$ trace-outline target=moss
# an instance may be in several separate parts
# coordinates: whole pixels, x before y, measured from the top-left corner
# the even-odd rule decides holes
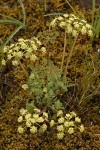
[[[81,36],[78,40],[75,46],[74,52],[70,63],[68,69],[69,74],[68,75],[71,81],[75,82],[76,85],[74,91],[72,88],[68,89],[68,93],[62,96],[62,101],[65,101],[65,105],[68,102],[80,115],[86,127],[84,135],[75,134],[70,137],[67,134],[63,140],[57,140],[55,131],[51,131],[51,130],[46,133],[42,135],[35,135],[35,136],[27,134],[21,135],[18,134],[17,129],[18,125],[17,120],[19,113],[19,109],[26,106],[26,102],[29,98],[27,92],[23,92],[21,86],[26,80],[21,69],[19,68],[12,68],[10,64],[0,72],[1,77],[0,82],[0,96],[2,103],[0,118],[1,138],[0,140],[1,150],[29,150],[27,149],[34,150],[73,150],[77,149],[81,150],[94,149],[99,149],[100,145],[99,143],[100,139],[100,135],[99,118],[98,114],[99,110],[99,103],[98,92],[90,99],[89,103],[83,104],[79,107],[78,103],[81,97],[85,90],[85,84],[91,75],[91,70],[89,75],[89,68],[95,71],[95,75],[92,83],[92,79],[91,79],[92,85],[89,91],[91,93],[92,89],[97,87],[99,83],[98,55],[96,51],[93,51],[92,44],[88,38]],[[19,37],[23,37],[24,39],[31,38],[35,35],[36,37],[40,31],[44,31],[48,33],[48,28],[47,23],[54,17],[44,17],[44,3],[40,1],[27,0],[27,1],[23,0],[24,5],[26,10],[26,26],[22,29],[12,38],[11,43],[16,42]],[[49,52],[51,60],[60,67],[61,63],[62,53],[64,44],[64,34],[61,30],[57,29],[60,34],[55,40],[55,44],[49,44],[48,42],[47,48]],[[0,0],[0,13],[13,17],[21,21],[23,17],[22,13],[21,8],[17,2],[16,5],[14,0]],[[58,11],[59,12],[65,12],[70,8],[64,4],[59,0],[51,0],[47,8],[47,13]],[[17,26],[5,24],[0,24],[0,44],[4,42],[7,38],[14,30]],[[90,17],[87,15],[92,12],[86,12],[82,9],[79,13],[86,17],[90,22]],[[64,63],[65,65],[69,54],[69,44],[66,48],[65,62]],[[45,41],[40,36],[41,42]],[[76,11],[80,10],[77,6]],[[54,32],[57,30],[53,30],[50,32]],[[91,123],[96,125],[90,125]],[[45,35],[43,33],[43,38]],[[39,56],[41,60],[41,56],[39,55]],[[28,62],[25,63],[28,65]],[[0,19],[2,18],[0,15]],[[88,74],[89,76],[85,76]],[[89,67],[92,66],[92,68]]]

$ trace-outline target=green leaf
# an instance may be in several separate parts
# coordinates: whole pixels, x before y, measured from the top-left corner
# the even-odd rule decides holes
[[[26,104],[26,109],[31,113],[35,112],[34,111],[33,109],[35,108],[34,101],[30,101],[32,102]]]

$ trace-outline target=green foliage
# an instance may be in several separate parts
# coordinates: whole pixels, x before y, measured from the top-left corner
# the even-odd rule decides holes
[[[81,96],[80,101],[80,105],[82,102],[82,105],[84,105],[88,103],[91,103],[91,98],[92,100],[93,96],[98,94],[100,89],[99,76],[99,69],[100,63],[98,57],[98,52],[97,54],[91,55],[92,54],[87,54],[83,63],[83,67],[84,71],[83,70],[82,76],[80,82],[81,86],[80,93]]]
[[[26,104],[26,109],[30,112],[28,113],[33,113],[34,112],[35,104],[34,106],[34,101],[30,101],[32,102]]]
[[[74,85],[70,84],[68,80],[65,81],[67,82],[63,82],[62,79],[61,71],[58,67],[54,65],[52,61],[49,61],[48,63],[47,59],[43,59],[40,65],[36,64],[34,68],[30,68],[32,69],[32,73],[31,71],[27,84],[29,88],[29,92],[30,98],[35,102],[33,103],[37,106],[38,105],[43,107],[55,109],[60,110],[58,109],[63,109],[64,107],[60,100],[59,101],[59,96],[67,92],[67,87],[72,86]],[[49,66],[48,64],[49,62]]]
[[[5,14],[0,14],[0,16],[4,17],[2,18],[7,18],[5,19],[0,20],[0,24],[6,24],[4,23],[9,24],[13,24],[18,25],[17,29],[15,29],[12,33],[4,43],[4,44],[0,46],[0,53],[5,45],[6,46],[13,37],[13,36],[18,33],[16,32],[20,32],[18,31],[23,28],[25,25],[26,15],[24,6],[22,2],[22,0],[18,0],[19,3],[22,8],[23,16],[23,22],[20,21],[12,17],[4,15]]]
[[[96,7],[95,9],[96,1],[94,0],[92,0],[92,26],[94,27],[95,31],[94,37],[95,35],[97,39],[98,37],[99,39],[100,29],[100,5],[99,8],[98,12],[95,16],[95,11]]]
[[[59,32],[56,31],[52,32],[49,28],[48,32],[47,30],[42,32],[39,32],[37,37],[41,39],[41,40],[45,47],[46,46],[47,48],[47,45],[52,44],[54,44],[55,43],[58,36],[59,36]]]

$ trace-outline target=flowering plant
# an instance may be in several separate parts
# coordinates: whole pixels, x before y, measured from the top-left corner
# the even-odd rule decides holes
[[[63,16],[56,17],[50,24],[51,28],[52,27],[58,26],[64,29],[66,28],[66,33],[69,34],[70,34],[74,37],[76,37],[79,33],[84,34],[89,34],[87,35],[91,37],[92,35],[93,37],[93,32],[94,30],[92,26],[90,25],[84,20],[77,17],[73,14],[66,14],[68,13],[64,14]]]
[[[63,53],[62,58],[61,66],[61,70],[63,70],[63,66],[64,62],[65,54],[67,42],[66,43],[67,38],[66,34],[68,35],[69,43],[69,49],[70,47],[69,55],[67,60],[65,69],[64,74],[65,77],[67,73],[68,66],[70,62],[73,52],[76,42],[80,34],[84,35],[88,35],[89,37],[93,37],[94,31],[93,27],[90,25],[84,20],[79,18],[73,14],[69,14],[67,13],[61,16],[59,16],[54,19],[53,20],[50,24],[50,27],[55,27],[57,26],[65,30],[64,45]],[[74,41],[73,39],[74,37]]]
[[[43,59],[39,65],[37,63],[34,67],[30,73],[29,77],[26,83],[22,85],[22,88],[28,92],[31,100],[32,104],[30,107],[33,105],[34,102],[35,106],[42,107],[42,108],[45,107],[45,109],[55,110],[64,109],[64,105],[60,100],[60,95],[62,95],[66,92],[68,87],[74,86],[74,84],[70,83],[70,82],[67,78],[65,83],[64,81],[63,83],[61,71],[58,67],[54,65],[52,61],[49,61],[49,65],[48,66],[47,62],[48,64],[47,59]]]
[[[56,128],[57,134],[57,138],[59,139],[63,139],[65,134],[66,135],[69,134],[69,135],[74,133],[74,132],[78,131],[82,133],[84,131],[84,127],[82,123],[81,125],[81,119],[78,117],[77,116],[75,112],[71,112],[64,115],[62,110],[57,111],[56,116],[56,118],[54,119],[50,118],[50,117],[47,112],[44,112],[37,108],[34,108],[33,110],[33,114],[29,113],[27,109],[22,108],[20,111],[20,115],[18,119],[18,122],[21,124],[23,124],[18,127],[18,132],[21,134],[25,132],[25,130],[29,129],[30,133],[34,134],[39,133],[43,133],[49,129],[53,129],[55,130]]]
[[[18,42],[14,44],[12,44],[9,46],[5,46],[3,50],[4,59],[3,57],[2,61],[1,59],[2,65],[6,65],[7,62],[11,60],[13,66],[17,66],[20,65],[22,69],[24,74],[28,77],[27,67],[25,70],[25,66],[24,63],[27,59],[28,61],[28,63],[31,64],[36,61],[38,57],[36,56],[36,52],[39,51],[43,54],[46,52],[45,46],[44,48],[41,43],[38,39],[34,37],[34,38],[30,40],[30,39],[23,40],[25,39],[22,38],[18,39]]]
[[[46,49],[45,48],[40,45],[42,45],[40,41],[38,41],[38,39],[34,37],[31,41],[30,39],[24,40],[23,38],[19,39],[17,43],[13,44],[12,44],[9,46],[5,46],[3,50],[3,52],[5,55],[5,59],[2,60],[2,65],[5,65],[8,60],[12,60],[12,65],[16,66],[20,64],[19,60],[20,61],[22,59],[30,59],[30,61],[35,61],[37,58],[36,54],[33,54],[37,51],[40,51],[44,53],[46,52]]]

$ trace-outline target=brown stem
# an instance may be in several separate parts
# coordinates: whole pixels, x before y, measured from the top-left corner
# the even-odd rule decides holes
[[[73,52],[76,42],[76,41],[78,37],[78,35],[77,35],[74,40],[74,42],[70,51],[68,59],[66,65],[64,73],[64,74],[66,77],[67,73],[68,66],[70,62]]]
[[[65,32],[64,41],[64,46],[62,58],[61,67],[61,72],[63,69],[63,67],[65,55],[66,45],[66,30],[65,28]]]

